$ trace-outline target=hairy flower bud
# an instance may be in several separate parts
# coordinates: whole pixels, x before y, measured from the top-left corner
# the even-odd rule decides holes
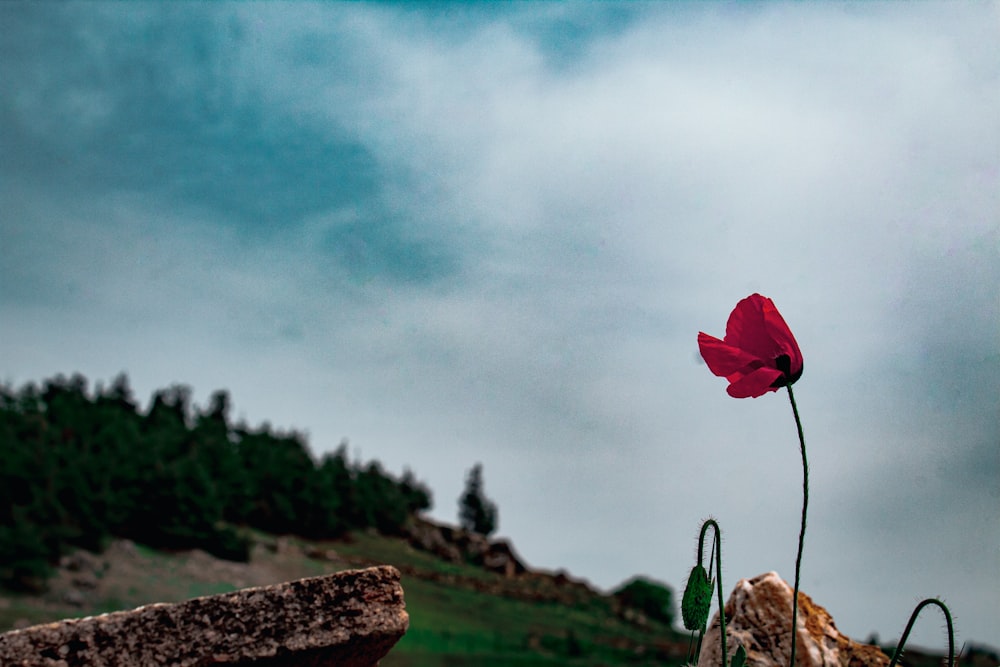
[[[691,571],[683,594],[681,608],[684,627],[691,631],[701,630],[707,625],[709,609],[711,602],[711,584],[706,571],[701,565],[696,565]]]

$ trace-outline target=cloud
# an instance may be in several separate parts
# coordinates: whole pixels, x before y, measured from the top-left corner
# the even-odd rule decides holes
[[[135,193],[190,212],[210,225],[229,225],[272,242],[279,235],[299,236],[304,221],[338,220],[326,228],[319,247],[361,279],[370,274],[385,274],[401,280],[429,280],[449,271],[456,258],[412,234],[385,182],[392,165],[383,165],[358,138],[328,122],[321,126],[302,121],[293,111],[264,98],[257,88],[267,82],[249,81],[240,67],[253,43],[234,14],[200,8],[192,14],[144,9],[129,27],[144,35],[144,39],[103,41],[98,35],[123,29],[114,12],[80,15],[78,6],[34,12],[54,24],[41,32],[42,40],[12,39],[13,58],[7,70],[19,93],[4,110],[13,148],[7,164],[31,168],[68,190],[87,193],[88,198]],[[54,57],[68,67],[50,67]]]

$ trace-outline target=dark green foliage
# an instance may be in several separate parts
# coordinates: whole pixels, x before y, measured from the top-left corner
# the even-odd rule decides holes
[[[430,509],[432,505],[432,494],[430,488],[417,480],[410,468],[405,468],[399,483],[399,488],[402,494],[406,506],[409,512],[413,513],[425,510]]]
[[[242,457],[238,443],[238,429],[234,432],[229,425],[230,400],[227,391],[213,392],[208,410],[197,416],[191,433],[196,453],[211,481],[212,489],[222,510],[221,519],[235,523],[244,523],[248,519],[251,503],[251,490],[248,470]]]
[[[45,535],[42,529],[26,520],[22,512],[15,512],[14,523],[0,525],[0,585],[14,591],[37,592],[44,589],[44,583],[50,572],[49,561],[53,558],[52,546],[45,543]]]
[[[484,495],[482,475],[482,465],[478,463],[468,472],[465,489],[459,500],[459,524],[467,530],[486,536],[490,535],[497,527],[497,506]]]
[[[360,525],[375,528],[384,535],[399,532],[409,514],[402,492],[397,484],[383,472],[378,462],[373,461],[357,474],[355,484],[357,491],[358,507],[362,513],[358,518]]]
[[[407,470],[399,481],[375,463],[352,465],[347,459],[346,444],[316,464],[302,434],[274,432],[268,424],[255,429],[230,425],[230,397],[226,391],[215,392],[202,412],[191,407],[192,389],[180,384],[155,392],[145,415],[139,412],[126,376],[120,373],[107,388],[99,386],[91,396],[84,376],[58,376],[39,387],[31,383],[17,390],[0,385],[0,586],[25,590],[41,589],[55,562],[72,546],[98,552],[115,536],[166,549],[200,548],[220,557],[245,561],[249,556],[249,543],[241,529],[248,527],[279,534],[289,533],[317,539],[337,537],[352,529],[371,527],[388,534],[398,533],[410,514],[430,507],[430,491]]]
[[[237,445],[249,492],[248,523],[271,533],[301,532],[301,528],[308,523],[309,503],[309,480],[314,474],[315,466],[302,437],[299,433],[281,434],[272,433],[269,425],[265,425],[258,430],[237,432]]]
[[[346,533],[350,528],[358,526],[355,517],[359,514],[358,505],[358,495],[354,479],[354,473],[348,461],[346,444],[342,444],[333,454],[325,454],[312,477],[307,492],[309,503],[302,534],[307,537],[336,537]]]
[[[672,626],[674,619],[674,593],[670,587],[644,578],[637,577],[631,580],[614,592],[614,596],[620,600],[623,605],[640,611],[648,617]]]

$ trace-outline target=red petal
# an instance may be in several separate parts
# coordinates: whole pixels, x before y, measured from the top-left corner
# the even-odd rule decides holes
[[[725,342],[748,352],[758,358],[769,361],[779,356],[782,352],[777,343],[770,333],[765,321],[765,308],[775,309],[769,298],[754,294],[738,302],[727,322]]]
[[[731,378],[731,383],[727,388],[727,393],[734,398],[759,397],[771,391],[777,391],[776,387],[771,386],[775,381],[783,376],[782,372],[774,368],[760,367],[746,375],[742,375],[737,378]]]
[[[710,370],[717,376],[726,377],[742,372],[755,361],[760,362],[757,358],[738,348],[703,332],[699,332],[698,341],[700,352]]]
[[[755,293],[739,302],[728,320],[725,342],[742,349],[764,360],[768,366],[773,367],[773,360],[784,354],[789,355],[792,375],[801,371],[803,363],[801,352],[793,335],[771,299]]]
[[[775,342],[781,354],[787,354],[790,359],[790,369],[792,376],[802,371],[803,363],[802,355],[794,336],[771,300],[767,299],[763,309],[762,315],[768,334]]]

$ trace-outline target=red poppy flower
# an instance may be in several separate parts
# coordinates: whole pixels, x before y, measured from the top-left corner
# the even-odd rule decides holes
[[[711,371],[717,376],[726,377],[730,384],[726,391],[735,398],[758,397],[798,381],[803,369],[803,359],[795,338],[771,300],[756,293],[740,301],[730,315],[723,341],[699,331],[698,342],[701,354]]]

